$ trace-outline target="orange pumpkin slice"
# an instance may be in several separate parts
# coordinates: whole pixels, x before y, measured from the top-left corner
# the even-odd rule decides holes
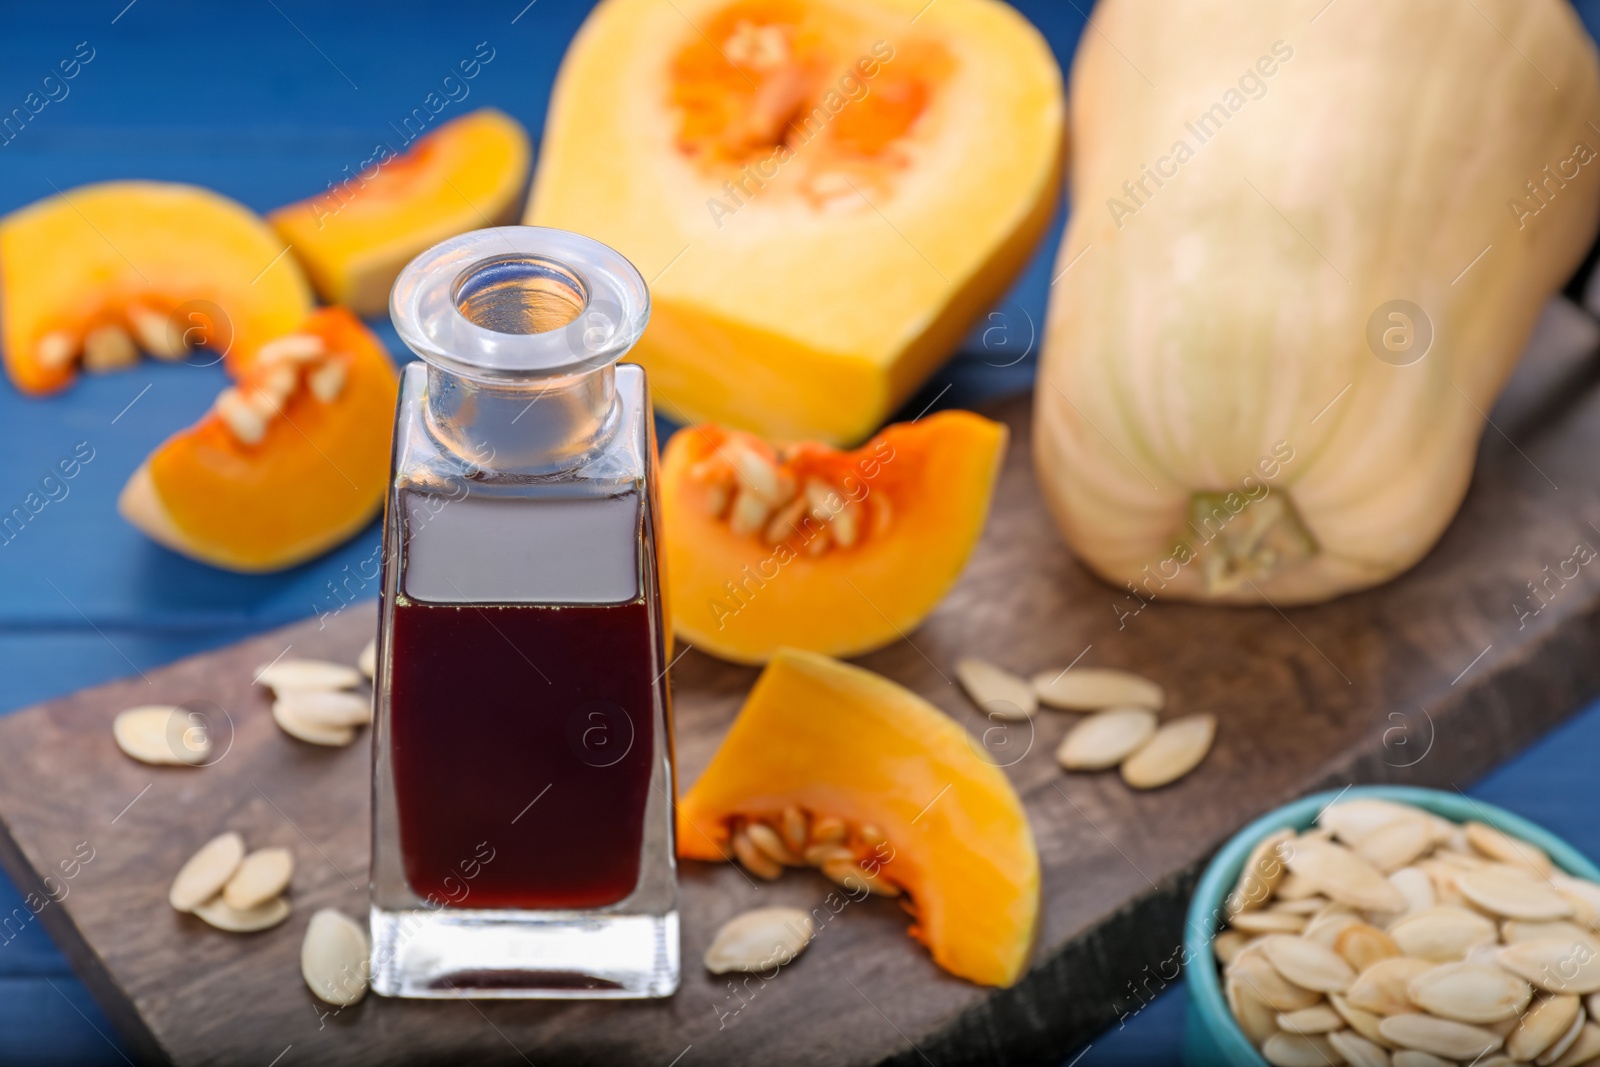
[[[317,195],[271,212],[268,219],[305,265],[319,293],[330,302],[345,304],[365,317],[385,314],[390,290],[401,269],[424,249],[467,230],[515,222],[526,185],[531,159],[530,140],[521,125],[497,109],[484,108],[444,124],[400,155],[383,148],[366,169]]]
[[[80,187],[39,201],[0,219],[0,296],[5,364],[13,381],[22,392],[40,394],[61,390],[75,378],[80,363],[89,370],[114,370],[137,361],[140,348],[162,358],[178,358],[199,343],[224,352],[234,369],[246,365],[259,345],[296,327],[311,309],[310,290],[297,264],[264,221],[236,202],[196,186],[157,182],[117,181]]]
[[[118,507],[125,518],[160,543],[190,557],[230,570],[253,572],[277,570],[313,557],[357,532],[378,512],[387,479],[398,377],[382,344],[345,308],[328,308],[315,311],[300,329],[263,346],[255,363],[236,385],[224,390],[206,417],[167,440],[136,471],[122,492]]]
[[[769,842],[774,836],[802,862],[818,864],[847,891],[901,892],[915,920],[910,934],[927,946],[936,964],[953,974],[984,985],[1010,986],[1022,975],[1034,937],[1040,889],[1038,856],[1025,810],[1005,774],[982,756],[981,743],[919,696],[872,672],[810,653],[786,650],[773,657],[706,770],[678,803],[678,852],[682,858],[714,861],[749,852],[751,834]]]
[[[907,424],[891,425],[857,451],[843,452],[813,442],[778,450],[752,435],[709,424],[685,429],[672,436],[664,453],[661,483],[668,573],[673,587],[672,620],[676,634],[693,646],[734,662],[761,663],[785,645],[839,656],[862,653],[901,639],[928,615],[958,577],[981,534],[1007,433],[1005,426],[966,412],[947,411]]]

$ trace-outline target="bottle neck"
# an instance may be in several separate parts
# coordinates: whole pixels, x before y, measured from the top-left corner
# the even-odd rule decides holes
[[[476,381],[430,363],[425,417],[430,433],[440,444],[470,464],[506,472],[545,474],[571,469],[615,435],[620,411],[612,364],[580,373],[514,383]]]

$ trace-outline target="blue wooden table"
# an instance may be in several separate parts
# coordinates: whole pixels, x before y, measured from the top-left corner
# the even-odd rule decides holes
[[[23,125],[0,136],[0,212],[85,182],[122,178],[173,180],[208,185],[262,212],[322,190],[370,154],[463,58],[489,47],[494,56],[441,118],[491,104],[520,119],[538,137],[559,57],[590,6],[589,0],[512,0],[489,4],[334,4],[292,0],[245,0],[223,5],[177,0],[94,0],[86,3],[9,6],[0,36],[0,115],[24,106],[31,92],[50,99]],[[20,503],[54,463],[85,441],[94,454],[64,497],[50,503],[0,553],[0,710],[8,710],[221,645],[332,607],[331,584],[376,548],[376,526],[327,556],[283,574],[253,578],[224,574],[157,548],[116,516],[115,495],[141,459],[167,435],[201,415],[225,382],[221,369],[145,363],[133,371],[87,378],[61,397],[33,401],[0,384],[0,511]],[[120,1064],[126,1061],[109,1026],[42,930],[32,923],[0,934],[0,1064]],[[1476,786],[1476,793],[1544,823],[1600,857],[1592,768],[1600,754],[1599,706]],[[1028,387],[1035,360],[1014,342],[985,348],[976,337],[910,406],[963,406]],[[1083,1052],[1078,1064],[1175,1063],[1183,1013],[1179,986]],[[1053,234],[990,324],[1024,339],[1041,324],[1057,236]],[[1018,0],[1067,64],[1083,26],[1089,0]],[[82,59],[76,78],[52,88],[42,82],[61,60]],[[0,914],[28,914],[12,886],[0,879]],[[1579,4],[1591,28],[1600,22],[1600,0]],[[399,345],[385,322],[380,331],[399,358]]]

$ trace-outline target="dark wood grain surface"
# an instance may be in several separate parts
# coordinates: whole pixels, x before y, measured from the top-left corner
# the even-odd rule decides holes
[[[890,901],[872,900],[843,909],[797,962],[766,984],[713,979],[698,964],[712,933],[726,918],[757,904],[817,905],[829,886],[816,873],[791,871],[774,885],[755,885],[731,867],[687,863],[682,875],[684,983],[674,999],[652,1003],[367,1001],[336,1014],[310,997],[298,975],[299,942],[312,911],[330,905],[364,916],[368,839],[368,746],[328,751],[290,740],[271,723],[267,694],[250,686],[253,669],[283,652],[352,662],[375,626],[370,604],[17,713],[0,723],[0,857],[26,893],[51,871],[55,901],[39,913],[142,1059],[187,1064],[395,1064],[439,1062],[644,1065],[1058,1063],[1073,1046],[1148,1001],[1174,974],[1188,889],[1203,859],[1246,820],[1300,793],[1363,780],[1454,786],[1481,773],[1600,691],[1600,562],[1559,587],[1535,616],[1515,608],[1580,542],[1600,548],[1600,396],[1593,387],[1594,326],[1573,314],[1546,319],[1535,352],[1492,417],[1467,505],[1434,552],[1396,583],[1312,609],[1218,609],[1157,602],[1118,624],[1121,595],[1085,573],[1059,539],[1033,489],[1026,399],[998,408],[1015,433],[986,537],[954,592],[910,639],[860,661],[923,694],[977,734],[988,725],[951,683],[956,656],[972,652],[1024,672],[1070,664],[1133,668],[1168,687],[1172,712],[1213,711],[1221,722],[1215,751],[1195,774],[1162,792],[1135,794],[1112,775],[1064,775],[1051,754],[1074,717],[1052,712],[987,740],[1025,799],[1042,855],[1044,901],[1031,972],[1013,990],[985,990],[941,974],[906,933],[906,916]],[[243,831],[251,846],[286,845],[298,858],[290,921],[261,935],[229,936],[172,911],[164,899],[171,876],[197,846],[226,827]],[[110,720],[131,704],[210,701],[232,726],[226,754],[203,770],[143,767],[113,747]],[[688,651],[673,670],[681,777],[690,782],[705,765],[756,674]]]

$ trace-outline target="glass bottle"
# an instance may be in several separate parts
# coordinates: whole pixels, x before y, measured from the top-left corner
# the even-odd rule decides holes
[[[664,626],[657,558],[656,449],[644,371],[616,361],[635,344],[650,314],[647,286],[631,264],[611,248],[573,233],[536,227],[501,227],[464,234],[426,251],[401,272],[391,295],[392,319],[403,341],[422,358],[403,370],[384,527],[384,567],[377,661],[371,887],[372,985],[378,994],[412,997],[656,998],[675,991],[680,968],[672,812],[674,772]]]

